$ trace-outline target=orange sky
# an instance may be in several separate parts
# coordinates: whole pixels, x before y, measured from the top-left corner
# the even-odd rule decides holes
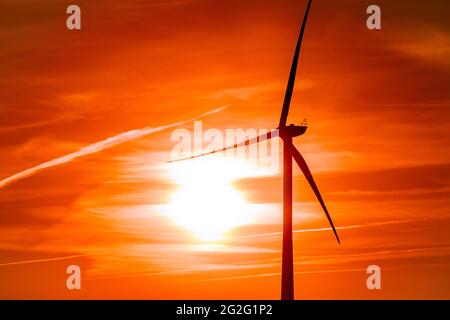
[[[409,299],[413,298],[450,299],[450,200],[449,124],[450,120],[450,26],[448,1],[376,1],[382,10],[382,31],[369,31],[365,26],[367,1],[314,1],[303,42],[297,81],[288,122],[300,123],[306,117],[310,126],[306,134],[294,140],[310,165],[343,241],[337,246],[325,218],[299,171],[294,167],[294,229],[295,293],[297,299]],[[203,128],[272,128],[277,125],[294,47],[306,1],[227,1],[221,0],[77,1],[82,10],[82,31],[68,31],[65,26],[67,3],[58,1],[3,1],[0,10],[0,145],[1,151],[0,180],[129,130],[166,125],[191,118],[223,106],[228,108],[203,118]],[[246,208],[254,213],[252,220],[229,230],[221,239],[204,241],[166,214],[167,208],[180,186],[169,163],[173,143],[170,128],[43,170],[0,188],[0,298],[25,298],[278,299],[280,292],[281,252],[281,174],[235,176],[232,180],[233,189],[245,198]],[[82,291],[70,291],[65,288],[66,266],[76,264],[82,268]],[[365,269],[373,263],[382,267],[382,290],[367,290]],[[180,127],[193,130],[193,121]]]

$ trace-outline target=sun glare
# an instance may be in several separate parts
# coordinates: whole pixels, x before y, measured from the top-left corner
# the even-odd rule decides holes
[[[244,177],[262,175],[264,170],[247,161],[235,159],[227,159],[218,155],[180,162],[170,164],[170,174],[179,187],[172,195],[167,213],[177,225],[184,227],[191,232],[200,240],[210,242],[222,239],[227,231],[235,227],[251,223],[253,219],[254,212],[252,212],[250,204],[246,202],[244,194],[232,184],[234,180]]]

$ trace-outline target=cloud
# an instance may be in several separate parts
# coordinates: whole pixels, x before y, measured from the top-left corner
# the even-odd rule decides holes
[[[227,277],[208,279],[202,280],[205,281],[220,281],[227,280],[246,279],[258,277],[266,277],[281,276],[281,273],[277,272],[272,273],[253,274],[241,276]],[[316,274],[329,273],[350,272],[358,272],[363,271],[363,272],[367,269],[359,268],[355,268],[353,269],[347,269],[327,270],[305,271],[298,271],[294,273],[297,274]]]
[[[413,34],[408,33],[408,38],[397,42],[393,44],[393,47],[403,53],[429,61],[437,64],[450,66],[450,62],[449,58],[450,54],[450,34],[432,26],[425,26],[417,28],[420,32]]]
[[[399,224],[426,221],[431,221],[427,218],[425,219],[420,219],[398,220],[384,221],[359,224],[344,226],[340,226],[336,227],[336,230],[347,230],[365,228],[382,226]],[[283,232],[272,232],[270,233],[264,233],[248,235],[239,237],[235,237],[228,241],[232,242],[236,242],[241,240],[253,238],[266,237],[281,236]],[[331,227],[325,227],[323,228],[313,228],[299,229],[293,230],[293,233],[306,233],[317,232],[332,231]],[[438,220],[443,219],[448,219],[448,216],[441,216],[443,217],[434,218]]]
[[[42,121],[41,121],[30,123],[21,124],[13,126],[0,128],[0,133],[8,132],[9,131],[23,129],[34,128],[43,126],[59,122],[70,118],[68,117],[59,117],[59,118]]]
[[[334,191],[329,193],[332,195],[342,195],[356,196],[387,195],[394,195],[392,196],[401,195],[407,195],[411,196],[427,194],[446,193],[450,192],[450,187],[443,187],[441,188],[416,188],[404,190],[391,190],[387,191],[371,190],[358,190],[338,191]]]

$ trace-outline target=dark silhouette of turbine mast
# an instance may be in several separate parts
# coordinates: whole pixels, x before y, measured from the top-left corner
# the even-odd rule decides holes
[[[309,12],[311,5],[311,0],[309,0],[300,31],[291,68],[281,114],[278,128],[266,134],[220,149],[186,158],[175,160],[176,161],[191,159],[245,146],[271,139],[275,137],[280,137],[283,142],[283,233],[282,256],[282,272],[281,295],[282,300],[294,300],[294,281],[293,258],[292,223],[292,157],[301,170],[313,190],[327,217],[338,243],[341,243],[335,228],[333,222],[307,164],[299,151],[293,144],[293,138],[305,133],[307,126],[303,125],[299,126],[291,124],[287,127],[286,123],[294,87],[301,45]]]

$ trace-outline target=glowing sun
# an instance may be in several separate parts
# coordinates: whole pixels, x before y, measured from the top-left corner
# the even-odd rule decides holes
[[[261,175],[261,171],[247,161],[234,159],[227,159],[220,156],[208,156],[208,157],[174,163],[170,164],[170,171],[172,177],[179,187],[172,195],[167,213],[176,224],[185,228],[191,232],[199,239],[205,241],[219,240],[224,237],[225,233],[235,227],[251,223],[253,216],[251,205],[247,203],[243,193],[231,184],[234,180],[247,176]]]

